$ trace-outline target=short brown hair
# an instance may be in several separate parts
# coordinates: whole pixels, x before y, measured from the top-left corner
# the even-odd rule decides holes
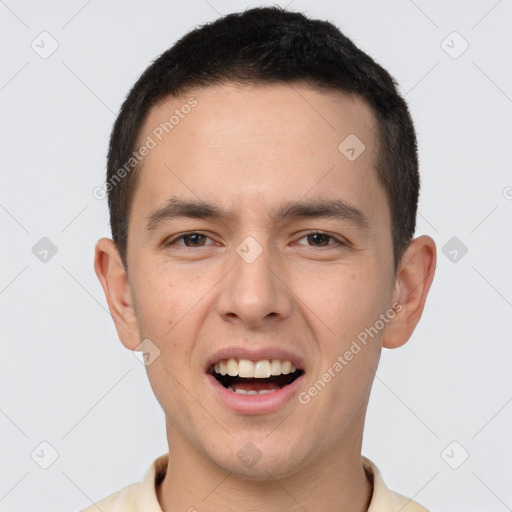
[[[392,76],[365,53],[359,49],[330,22],[310,19],[302,14],[277,7],[264,7],[228,15],[191,31],[154,61],[143,73],[132,88],[122,106],[113,128],[109,146],[107,168],[108,198],[112,235],[126,268],[127,243],[131,204],[137,182],[137,165],[120,180],[118,174],[137,148],[142,126],[152,106],[169,96],[177,96],[188,89],[229,82],[248,83],[291,83],[304,82],[320,89],[355,93],[366,100],[375,114],[378,130],[378,156],[375,165],[378,178],[386,193],[390,210],[395,272],[404,252],[414,235],[420,184],[415,129],[405,101],[398,92],[395,81]]]

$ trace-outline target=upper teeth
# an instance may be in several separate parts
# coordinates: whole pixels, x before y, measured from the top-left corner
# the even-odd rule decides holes
[[[271,376],[275,376],[292,373],[296,371],[296,367],[288,360],[283,361],[277,360],[262,360],[254,362],[250,360],[244,359],[237,360],[232,358],[228,360],[222,360],[214,365],[214,371],[221,375],[238,376],[244,378],[267,378]]]

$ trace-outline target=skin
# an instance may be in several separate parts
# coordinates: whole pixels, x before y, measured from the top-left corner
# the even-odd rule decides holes
[[[362,433],[370,391],[382,347],[397,348],[409,339],[422,314],[436,265],[436,246],[429,236],[414,238],[394,274],[390,215],[385,191],[378,182],[373,165],[377,152],[374,114],[360,97],[338,93],[321,93],[303,84],[245,86],[226,84],[197,89],[180,98],[169,98],[152,108],[141,133],[140,141],[192,96],[199,104],[146,156],[131,209],[126,272],[112,239],[103,238],[96,244],[95,269],[104,290],[119,337],[127,348],[134,351],[144,339],[150,339],[162,352],[146,369],[151,386],[165,413],[170,457],[166,476],[156,492],[163,512],[194,509],[202,511],[261,510],[366,511],[373,491],[361,464]],[[283,348],[303,357],[305,374],[301,391],[306,391],[349,347],[358,334],[374,324],[395,302],[401,306],[391,321],[306,405],[294,398],[281,409],[269,414],[253,415],[234,413],[215,398],[204,381],[205,364],[212,353],[224,347]],[[275,224],[268,214],[282,202],[303,199],[342,199],[365,213],[369,221],[368,230],[343,219],[321,218],[289,219]],[[173,196],[212,203],[232,212],[231,220],[180,218],[166,221],[150,232],[145,229],[148,215]],[[352,163],[337,148],[350,133],[364,142],[366,150]],[[248,235],[253,237],[263,249],[256,261],[247,264],[235,250]],[[236,455],[248,442],[256,446],[262,457],[251,467],[243,464]],[[182,239],[166,246],[173,236],[197,231],[208,238]],[[336,238],[308,238],[316,229]]]

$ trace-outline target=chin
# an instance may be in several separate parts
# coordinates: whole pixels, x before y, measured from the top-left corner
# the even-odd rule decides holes
[[[304,463],[306,458],[305,454],[288,446],[277,449],[274,443],[263,446],[264,442],[260,442],[258,446],[250,441],[240,443],[236,443],[240,448],[231,450],[220,454],[210,454],[215,458],[211,459],[223,470],[245,480],[260,481],[265,481],[284,478],[292,476]],[[289,454],[294,453],[293,457]],[[234,448],[235,444],[230,447]]]

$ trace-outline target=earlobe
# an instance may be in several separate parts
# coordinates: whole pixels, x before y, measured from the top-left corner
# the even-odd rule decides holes
[[[433,280],[436,266],[436,248],[435,243],[431,237],[424,235],[413,240],[404,254],[400,265],[397,274],[393,296],[393,302],[400,305],[392,321],[387,325],[382,338],[382,345],[387,348],[396,348],[406,343],[412,334],[422,315],[427,296]]]
[[[102,238],[97,243],[95,248],[94,269],[104,291],[108,306],[116,328],[119,337],[124,346],[131,350],[135,350],[140,343],[136,316],[127,274],[114,241],[108,238]]]

